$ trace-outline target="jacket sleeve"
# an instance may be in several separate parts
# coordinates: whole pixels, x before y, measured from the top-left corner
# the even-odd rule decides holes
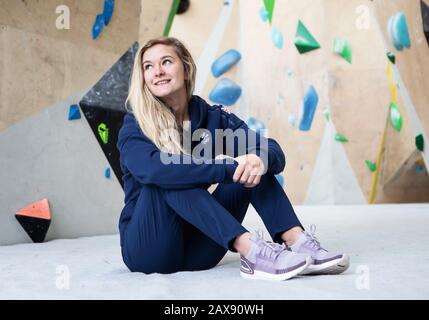
[[[283,171],[285,167],[285,155],[277,141],[271,138],[267,138],[257,133],[253,130],[249,128],[245,122],[232,113],[221,110],[222,114],[221,113],[222,124],[224,129],[231,129],[230,135],[235,135],[236,137],[245,136],[246,143],[244,147],[238,144],[239,138],[235,139],[233,144],[228,142],[228,133],[224,133],[227,141],[224,142],[225,149],[224,150],[225,154],[232,157],[236,157],[245,154],[250,154],[252,153],[258,155],[263,161],[267,173],[277,174]],[[232,139],[230,136],[230,142]]]
[[[153,184],[165,189],[183,189],[201,187],[220,182],[227,183],[233,183],[232,177],[239,162],[226,159],[220,160],[204,161],[185,154],[176,154],[161,152],[151,140],[141,132],[141,130],[131,123],[123,127],[120,131],[118,139],[118,148],[120,152],[120,158],[121,166],[125,166],[135,178],[139,182],[145,184]]]

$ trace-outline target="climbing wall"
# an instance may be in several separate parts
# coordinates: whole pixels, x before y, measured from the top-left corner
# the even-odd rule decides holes
[[[294,203],[318,204],[386,202],[428,201],[427,172],[415,150],[412,119],[399,89],[395,108],[401,112],[402,127],[400,133],[393,127],[390,104],[391,100],[390,77],[387,71],[389,60],[386,54],[390,49],[399,61],[406,52],[398,54],[386,41],[387,17],[403,11],[415,30],[411,43],[424,40],[423,23],[414,21],[421,18],[420,8],[420,1],[399,1],[386,10],[380,2],[360,0],[346,1],[335,0],[297,1],[217,1],[209,2],[194,0],[188,13],[176,18],[171,34],[184,40],[199,63],[198,78],[201,82],[196,93],[214,103],[222,103],[210,97],[218,82],[208,67],[230,49],[236,49],[241,55],[241,59],[221,77],[230,78],[241,87],[241,98],[230,105],[230,109],[249,123],[258,123],[258,127],[267,128],[269,135],[279,142],[286,154],[287,164],[285,171],[278,177]],[[386,184],[402,164],[411,162],[416,170],[408,173],[408,178],[422,184],[401,183],[395,177],[397,192],[393,195],[385,193]],[[425,71],[421,57],[416,56],[405,60],[410,62],[406,68]],[[426,93],[418,90],[408,94],[417,97],[418,103]],[[418,118],[421,122],[428,123],[422,111]],[[190,32],[196,24],[200,26],[195,32]],[[426,193],[415,198],[416,191]],[[383,22],[379,10],[386,16]],[[207,52],[217,52],[208,58]],[[311,107],[311,99],[318,101]],[[304,119],[308,126],[301,126]],[[395,75],[395,64],[391,73]],[[213,13],[207,17],[206,11]]]
[[[395,63],[390,65],[393,81],[397,84],[398,108],[401,112],[403,125],[401,130],[396,130],[390,125],[386,131],[386,138],[385,155],[383,159],[383,169],[381,173],[382,192],[378,193],[378,202],[395,202],[399,199],[406,199],[410,201],[427,201],[429,184],[427,170],[429,158],[429,150],[424,144],[428,140],[429,126],[429,112],[427,107],[429,104],[428,83],[429,67],[427,63],[429,56],[429,44],[428,39],[429,19],[428,1],[415,0],[411,1],[376,1],[374,10],[386,49],[395,54]],[[403,18],[406,24],[401,25],[397,16],[403,13]],[[393,31],[389,32],[389,25],[392,25]],[[421,143],[416,143],[416,139],[420,139]]]
[[[124,111],[124,105],[133,58],[138,45],[136,41],[151,36],[159,36],[164,32],[173,1],[156,2],[143,0],[122,1],[104,0],[76,4],[72,1],[2,1],[0,5],[0,53],[1,96],[0,101],[0,164],[3,169],[0,173],[0,245],[27,242],[40,242],[53,239],[116,233],[118,218],[123,206],[123,194],[118,153],[115,146]],[[56,18],[63,24],[65,6],[70,12],[70,29],[56,29]],[[140,14],[143,5],[147,11]],[[145,17],[144,22],[140,23],[140,17]]]
[[[223,104],[248,123],[251,128],[276,139],[286,153],[286,168],[277,178],[294,204],[362,204],[366,203],[429,201],[427,134],[429,122],[427,85],[429,45],[429,9],[424,1],[316,0],[228,0],[216,1],[192,0],[187,11],[175,16],[180,0],[159,1],[141,0],[125,1],[101,0],[77,6],[72,1],[16,2],[0,0],[1,42],[0,164],[4,169],[0,174],[0,203],[3,209],[0,215],[0,245],[117,232],[117,220],[123,204],[123,195],[116,143],[117,133],[121,125],[132,60],[139,44],[153,37],[170,34],[182,40],[195,58],[198,70],[195,92],[213,104]],[[57,21],[64,26],[64,5],[72,18],[70,28],[53,27]]]

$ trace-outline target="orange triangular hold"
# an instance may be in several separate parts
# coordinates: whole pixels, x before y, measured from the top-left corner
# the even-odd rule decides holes
[[[48,200],[49,199],[45,198],[43,199],[38,201],[31,204],[30,205],[23,208],[16,212],[17,215],[19,215],[37,218],[45,219],[50,220],[51,218]]]

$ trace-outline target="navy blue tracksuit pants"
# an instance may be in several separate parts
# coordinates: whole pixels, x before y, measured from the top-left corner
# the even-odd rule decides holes
[[[257,211],[274,241],[281,243],[280,237],[281,233],[295,226],[302,226],[294,212],[291,204],[284,191],[273,174],[266,174],[261,177],[260,183],[254,188],[247,188],[239,183],[224,184],[220,183],[212,194],[207,190],[203,188],[176,190],[163,189],[153,185],[144,185],[137,201],[143,201],[145,210],[141,212],[134,212],[131,219],[126,227],[122,249],[123,260],[131,271],[149,273],[171,273],[179,271],[205,270],[216,266],[228,250],[236,251],[232,246],[233,242],[237,236],[247,231],[241,224],[250,202]]]

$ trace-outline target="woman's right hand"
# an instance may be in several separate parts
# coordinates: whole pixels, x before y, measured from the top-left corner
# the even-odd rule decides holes
[[[263,162],[260,157],[254,154],[247,154],[234,158],[239,164],[235,171],[233,178],[234,182],[238,182],[244,185],[245,187],[252,188],[258,185],[262,176],[264,172],[264,166]]]

